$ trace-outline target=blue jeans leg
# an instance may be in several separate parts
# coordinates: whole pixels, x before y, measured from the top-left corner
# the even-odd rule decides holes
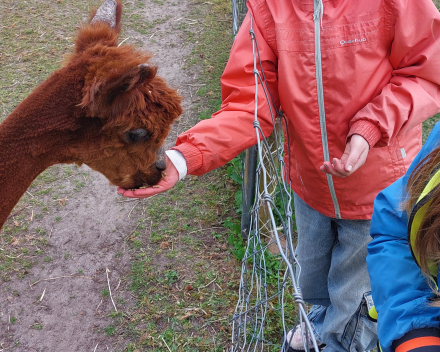
[[[305,301],[314,305],[309,312],[309,318],[311,322],[317,339],[321,342],[326,344],[325,352],[341,351],[360,352],[373,348],[376,344],[376,325],[367,318],[368,308],[371,304],[370,283],[366,264],[367,246],[371,239],[369,234],[370,220],[347,220],[330,218],[321,214],[306,204],[302,199],[294,195],[296,221],[298,232],[297,256],[301,269],[299,284]]]

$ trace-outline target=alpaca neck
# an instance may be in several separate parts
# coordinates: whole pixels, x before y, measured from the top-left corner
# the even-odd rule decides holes
[[[30,144],[21,145],[15,141],[4,143],[4,138],[3,131],[0,124],[0,191],[2,195],[0,199],[0,229],[10,213],[23,194],[24,194],[35,178],[48,167],[51,165],[49,157],[36,159],[38,157],[32,155]]]
[[[76,98],[78,94],[74,91],[75,84],[61,80],[62,69],[49,78],[19,105],[0,125],[0,195],[0,229],[16,204],[37,176],[51,165],[62,162],[72,162],[69,157],[69,148],[72,132],[78,128],[77,119],[73,116],[78,102]]]

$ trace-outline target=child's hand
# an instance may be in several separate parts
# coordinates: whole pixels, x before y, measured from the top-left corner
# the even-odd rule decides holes
[[[369,150],[369,145],[367,141],[360,135],[354,134],[350,139],[347,144],[344,152],[341,159],[333,158],[333,162],[331,163],[327,161],[320,167],[320,170],[329,174],[339,177],[343,178],[350,175],[362,166],[365,162],[367,158]]]

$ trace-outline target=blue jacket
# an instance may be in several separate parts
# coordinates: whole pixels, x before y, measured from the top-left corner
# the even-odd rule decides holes
[[[408,219],[406,211],[401,206],[406,194],[406,186],[410,175],[416,165],[440,143],[440,122],[435,125],[422,149],[412,163],[404,176],[378,194],[375,200],[370,232],[373,240],[368,247],[367,263],[371,281],[373,299],[378,315],[378,336],[383,351],[390,351],[392,342],[402,337],[405,333],[417,329],[432,327],[440,328],[440,308],[430,306],[428,299],[434,296],[432,290],[412,256],[408,240]]]

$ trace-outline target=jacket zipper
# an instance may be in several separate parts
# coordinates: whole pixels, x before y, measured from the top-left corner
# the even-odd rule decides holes
[[[322,4],[322,0],[314,0],[314,13],[313,17],[314,21],[315,37],[315,63],[316,71],[317,89],[319,113],[324,159],[326,161],[330,161],[326,125],[325,116],[323,87],[322,76],[321,44],[320,40],[321,18],[323,9]],[[334,187],[332,175],[326,174],[329,189],[334,206],[335,216],[336,219],[341,219],[340,210]]]

